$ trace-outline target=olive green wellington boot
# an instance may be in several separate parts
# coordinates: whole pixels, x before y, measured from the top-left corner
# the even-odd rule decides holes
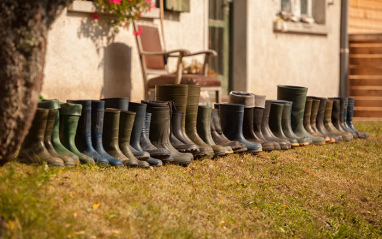
[[[195,156],[200,157],[206,156],[209,157],[213,157],[214,152],[212,148],[212,147],[205,143],[200,137],[197,132],[197,118],[199,102],[200,94],[200,86],[196,85],[188,85],[188,95],[187,99],[186,118],[185,127],[187,136],[196,144],[200,147],[200,152]]]
[[[309,97],[308,95],[307,99],[312,99],[312,103],[310,121],[310,126],[313,132],[314,132],[322,137],[324,137],[326,143],[333,143],[335,142],[335,138],[331,138],[329,135],[325,135],[320,132],[319,131],[317,127],[317,121],[319,108],[321,100],[313,97]],[[305,120],[304,123],[305,125]]]
[[[44,142],[45,131],[47,122],[47,118],[49,113],[48,109],[37,108],[35,116],[33,120],[32,125],[19,151],[17,158],[19,162],[31,164],[35,163],[40,164],[44,162],[51,166],[63,167],[64,163],[61,158],[52,156],[46,148]]]
[[[226,150],[223,146],[215,144],[212,138],[211,131],[211,124],[210,126],[212,108],[209,106],[200,106],[198,107],[197,126],[197,130],[198,134],[205,143],[206,143],[213,148],[215,156],[223,156],[227,155]]]
[[[303,120],[305,108],[307,94],[308,88],[304,87],[294,86],[278,85],[277,94],[277,100],[282,100],[293,101],[291,116],[291,123],[293,132],[299,137],[309,137],[312,141],[312,143],[320,145],[325,144],[325,139],[322,137],[316,137],[309,134],[305,129],[303,124]]]
[[[185,126],[188,92],[188,85],[180,84],[174,85],[157,85],[155,88],[155,101],[172,101],[177,111],[172,112],[171,121],[171,130],[170,141],[177,150],[181,152],[188,152],[196,155],[200,153],[200,149],[187,135],[185,130]]]
[[[120,110],[108,108],[106,108],[104,118],[104,128],[102,136],[102,142],[105,150],[108,154],[114,158],[116,158],[122,162],[125,166],[132,167],[138,167],[138,162],[134,158],[130,159],[125,156],[121,150],[119,146],[119,136],[120,114]]]
[[[47,124],[44,138],[44,142],[45,146],[49,152],[52,156],[61,158],[66,166],[71,167],[75,166],[75,165],[80,163],[78,158],[76,155],[76,162],[71,156],[67,155],[59,155],[55,149],[52,142],[52,133],[58,111],[60,107],[59,101],[57,100],[43,100],[38,103],[38,107],[48,109],[49,111],[47,119]]]
[[[120,118],[119,131],[119,135],[118,139],[119,147],[122,152],[132,163],[132,164],[137,165],[142,168],[148,168],[151,166],[147,162],[139,160],[136,158],[131,150],[130,142],[131,138],[131,135],[136,115],[136,113],[131,111],[121,110],[120,111]]]
[[[328,99],[326,102],[324,117],[324,125],[326,129],[330,133],[335,136],[339,136],[339,142],[343,141],[347,141],[352,140],[347,138],[345,139],[341,132],[336,129],[332,122],[332,114],[333,104],[333,100]]]
[[[81,115],[82,105],[78,104],[66,103],[62,103],[59,111],[60,113],[60,138],[62,143],[66,148],[79,157],[81,164],[88,164],[95,165],[94,159],[81,153],[77,148],[75,144],[75,137],[77,129],[79,119]]]
[[[324,138],[325,142],[327,142],[327,139],[321,134],[314,131],[311,125],[311,116],[313,101],[313,99],[307,97],[305,106],[304,117],[303,122],[305,130],[314,137],[320,137]]]

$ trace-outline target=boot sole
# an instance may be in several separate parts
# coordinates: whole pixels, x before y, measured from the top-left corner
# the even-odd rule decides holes
[[[304,146],[309,145],[309,142],[305,142],[303,143],[299,143],[300,146]]]
[[[294,147],[299,147],[301,145],[298,143],[291,143],[291,146]]]

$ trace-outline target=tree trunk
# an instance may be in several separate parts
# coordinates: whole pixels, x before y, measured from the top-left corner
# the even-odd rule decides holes
[[[35,113],[42,85],[46,50],[47,32],[56,17],[72,0],[1,0],[0,7],[0,165],[5,163],[15,156],[29,129]]]

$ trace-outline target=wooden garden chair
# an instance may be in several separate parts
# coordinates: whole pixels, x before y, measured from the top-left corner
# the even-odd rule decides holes
[[[145,94],[145,99],[148,99],[149,93],[155,92],[155,85],[180,84],[201,85],[201,90],[210,91],[215,91],[216,102],[219,103],[221,100],[221,82],[216,78],[208,76],[208,61],[210,57],[216,57],[217,53],[212,50],[200,51],[192,53],[185,49],[178,49],[167,51],[164,50],[163,43],[163,39],[157,26],[154,22],[140,21],[135,21],[133,25],[135,32],[140,32],[140,34],[136,34],[136,38],[143,77]],[[201,53],[205,55],[202,74],[183,74],[183,58],[192,56],[201,55]],[[178,57],[176,72],[172,74],[169,73],[167,63],[167,57]],[[154,77],[150,78],[148,77],[152,74]]]

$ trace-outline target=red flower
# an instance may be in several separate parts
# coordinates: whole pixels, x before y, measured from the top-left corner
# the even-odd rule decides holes
[[[92,13],[91,16],[93,19],[99,19],[99,15],[96,13]]]
[[[138,31],[133,31],[134,36],[138,36],[141,35],[142,31],[142,28],[140,27],[139,26]]]
[[[113,4],[111,3],[117,3],[115,4],[119,5],[121,4],[121,0],[109,0],[109,3]]]

